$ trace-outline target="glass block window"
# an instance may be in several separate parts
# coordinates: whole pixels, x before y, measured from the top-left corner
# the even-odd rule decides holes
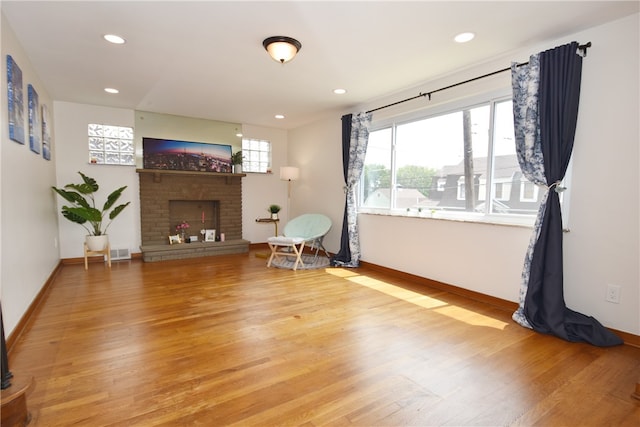
[[[243,164],[243,172],[271,173],[271,145],[269,141],[252,139],[243,139],[242,142]]]
[[[88,133],[89,159],[91,164],[126,165],[130,165],[135,166],[135,158],[133,138],[133,128],[127,127],[98,124],[88,124]]]

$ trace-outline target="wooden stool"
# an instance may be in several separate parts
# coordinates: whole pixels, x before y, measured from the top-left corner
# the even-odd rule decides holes
[[[296,259],[293,266],[293,270],[297,270],[298,265],[304,268],[304,264],[301,258],[305,243],[305,239],[298,237],[290,237],[279,236],[268,238],[267,243],[271,250],[271,254],[266,267],[270,267],[273,260],[278,259],[282,256],[285,257],[295,257]]]
[[[107,244],[107,245],[104,249],[99,251],[95,251],[89,250],[87,245],[85,241],[84,246],[84,260],[85,270],[88,270],[88,256],[105,255],[106,255],[109,268],[111,267],[111,265],[110,244]]]

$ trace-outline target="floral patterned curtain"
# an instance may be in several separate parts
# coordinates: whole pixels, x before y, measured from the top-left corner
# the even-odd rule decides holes
[[[360,258],[359,232],[357,223],[356,198],[355,188],[360,178],[364,165],[372,116],[372,113],[362,113],[355,115],[346,115],[342,117],[343,125],[343,170],[345,181],[345,189],[346,197],[340,250],[331,260],[332,266],[351,267],[358,267]]]
[[[525,258],[521,281],[519,306],[512,317],[519,324],[542,333],[552,334],[569,341],[579,341],[601,346],[617,345],[623,343],[621,339],[605,328],[595,319],[573,311],[566,307],[563,294],[562,219],[559,194],[561,189],[559,185],[564,177],[572,152],[577,121],[582,63],[582,57],[577,54],[578,44],[574,42],[531,56],[528,65],[518,66],[512,65],[514,125],[517,155],[523,174],[534,183],[546,189],[543,197]]]

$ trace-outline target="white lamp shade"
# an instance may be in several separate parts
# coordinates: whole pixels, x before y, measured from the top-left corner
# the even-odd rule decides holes
[[[292,181],[298,180],[299,176],[299,170],[297,167],[285,166],[280,168],[280,178],[281,180]]]

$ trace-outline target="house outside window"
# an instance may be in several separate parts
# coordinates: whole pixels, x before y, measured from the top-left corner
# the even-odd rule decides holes
[[[541,195],[536,186],[525,179],[520,170],[515,149],[511,98],[488,99],[471,105],[460,104],[436,113],[414,114],[407,118],[396,118],[380,124],[373,123],[360,185],[359,211],[363,213],[381,213],[405,215],[407,210],[417,212],[437,212],[437,217],[456,219],[465,218],[486,222],[532,224],[539,207]]]
[[[249,139],[242,139],[243,167],[243,172],[266,173],[271,173],[271,143],[265,140]]]
[[[523,178],[522,177],[520,184],[520,201],[525,202],[529,202],[536,201],[539,196],[539,190],[537,186],[531,182]]]
[[[457,185],[457,199],[460,200],[465,200],[465,178],[461,176],[458,180]]]

